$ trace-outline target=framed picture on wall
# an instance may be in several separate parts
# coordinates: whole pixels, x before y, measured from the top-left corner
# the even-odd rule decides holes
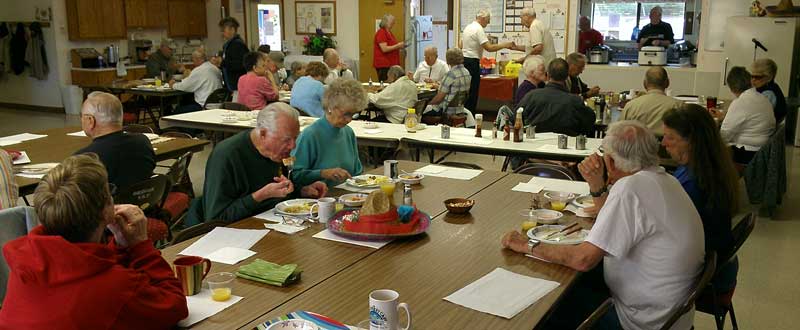
[[[296,34],[315,34],[317,29],[321,29],[323,34],[336,35],[336,1],[295,1],[295,10],[296,16],[295,25]]]

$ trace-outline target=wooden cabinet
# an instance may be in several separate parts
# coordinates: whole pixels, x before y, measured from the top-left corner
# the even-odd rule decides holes
[[[163,28],[168,26],[168,20],[167,3],[163,0],[125,0],[125,14],[127,27],[132,28]]]
[[[168,8],[168,35],[171,37],[207,37],[206,8],[205,0],[168,0],[167,4]]]
[[[106,86],[111,85],[114,81],[119,79],[116,75],[116,70],[78,70],[72,69],[71,74],[72,84],[83,87],[89,87]],[[146,73],[146,68],[128,68],[126,77],[123,79],[129,81],[143,79]]]
[[[70,40],[99,39],[126,39],[127,30],[125,24],[125,8],[123,0],[66,0],[68,27],[68,35]]]

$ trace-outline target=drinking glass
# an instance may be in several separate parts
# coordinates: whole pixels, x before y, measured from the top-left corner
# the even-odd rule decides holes
[[[209,275],[206,279],[212,294],[212,299],[215,301],[226,301],[231,298],[232,290],[232,285],[235,278],[235,274],[228,272],[222,272]]]

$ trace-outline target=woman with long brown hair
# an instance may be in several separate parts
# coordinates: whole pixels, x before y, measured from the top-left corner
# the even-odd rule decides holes
[[[702,219],[705,233],[706,251],[716,251],[718,255],[725,256],[729,254],[733,244],[731,229],[731,217],[738,212],[738,176],[730,155],[730,150],[721,138],[720,132],[708,111],[698,105],[685,104],[678,108],[667,111],[663,117],[663,125],[664,135],[662,144],[670,155],[679,165],[673,174],[679,181],[689,195]],[[728,265],[723,265],[714,281],[718,288],[724,290],[734,286],[739,262],[735,260]]]

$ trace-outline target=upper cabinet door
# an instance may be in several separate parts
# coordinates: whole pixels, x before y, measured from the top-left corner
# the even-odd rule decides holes
[[[125,9],[123,0],[66,0],[67,10],[69,40],[96,39],[125,39],[127,31],[125,22]]]
[[[206,14],[205,0],[169,0],[167,3],[169,16],[168,35],[171,37],[203,37],[207,36]]]
[[[162,28],[167,27],[168,23],[167,3],[162,0],[125,0],[125,14],[127,27],[142,28]]]

